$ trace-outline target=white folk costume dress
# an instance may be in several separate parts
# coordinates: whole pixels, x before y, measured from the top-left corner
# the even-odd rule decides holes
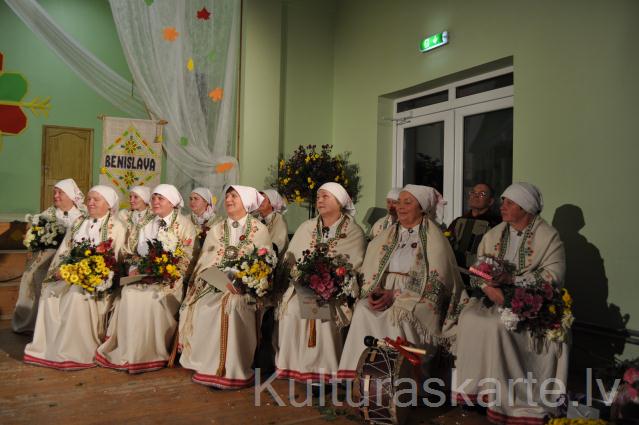
[[[271,241],[266,227],[255,218],[248,214],[236,221],[229,218],[217,222],[209,231],[196,266],[188,294],[181,308],[179,333],[181,352],[180,363],[185,368],[194,370],[193,381],[200,384],[225,389],[243,388],[253,384],[254,371],[252,365],[259,335],[259,322],[260,314],[252,297],[248,295],[233,294],[228,291],[220,292],[197,277],[199,273],[211,267],[222,267],[226,256],[236,258],[253,251],[254,248],[271,248]]]
[[[278,379],[293,379],[300,382],[312,381],[317,382],[321,379],[327,382],[336,375],[343,346],[341,328],[347,326],[350,320],[350,312],[340,308],[333,310],[340,316],[328,321],[302,319],[295,289],[291,283],[283,298],[278,314],[279,322],[278,331],[279,345],[276,355],[276,364]],[[355,272],[359,271],[365,253],[365,241],[363,231],[350,215],[344,215],[330,227],[328,233],[323,228],[320,216],[302,223],[292,239],[284,260],[289,265],[302,258],[304,250],[315,250],[318,243],[327,244],[329,257],[338,254],[348,255],[348,260],[352,265]]]
[[[152,216],[137,233],[133,232],[128,238],[125,253],[127,263],[135,263],[140,257],[148,254],[147,242],[160,237],[163,232],[174,236],[180,241],[184,255],[178,266],[182,277],[173,283],[173,287],[164,283],[137,283],[124,286],[117,301],[114,313],[109,324],[107,339],[97,350],[96,361],[100,366],[136,373],[151,371],[165,367],[170,355],[171,345],[177,324],[176,315],[183,297],[183,278],[191,258],[195,233],[195,229],[189,218],[180,214],[179,209],[175,209],[166,217]]]
[[[375,222],[371,228],[369,235],[369,239],[373,239],[377,236],[384,230],[390,227],[396,223],[397,219],[388,213],[387,215],[379,219]]]
[[[363,284],[359,300],[355,306],[354,314],[340,362],[338,377],[349,379],[354,378],[360,356],[365,349],[364,338],[369,335],[379,339],[386,337],[394,338],[401,337],[417,346],[428,347],[429,352],[441,345],[448,349],[454,349],[456,324],[459,314],[467,299],[451,248],[436,223],[424,217],[420,223],[409,229],[403,227],[398,223],[383,231],[369,243],[362,268]],[[369,307],[368,295],[379,287],[394,291],[395,299],[391,307],[383,311],[375,311]]]
[[[289,242],[288,231],[288,227],[285,218],[280,212],[272,211],[271,213],[262,219],[267,228],[273,244],[277,247],[278,258],[282,258],[288,247]]]
[[[34,252],[27,262],[25,271],[22,276],[20,284],[18,298],[13,316],[11,325],[13,331],[17,333],[30,332],[34,330],[42,284],[50,265],[57,250],[52,248]],[[62,226],[67,230],[71,227],[74,222],[84,213],[74,206],[68,211],[63,211],[52,206],[41,213],[56,221],[58,225]]]
[[[461,314],[458,332],[458,350],[456,366],[458,384],[470,379],[470,384],[463,387],[467,398],[474,404],[479,396],[486,403],[495,402],[495,392],[487,390],[495,385],[480,386],[479,381],[484,378],[492,378],[501,382],[501,403],[488,408],[488,417],[492,422],[502,424],[544,424],[544,416],[554,410],[543,406],[540,396],[540,387],[544,381],[550,378],[560,379],[565,384],[567,379],[569,347],[565,342],[533,340],[529,331],[515,332],[507,330],[501,321],[497,306],[486,307],[481,300],[474,298]],[[506,260],[516,265],[514,276],[515,284],[525,282],[542,285],[545,281],[562,287],[565,270],[565,253],[558,232],[537,215],[520,236],[505,221],[489,231],[483,238],[478,248],[478,255],[489,255]],[[509,379],[523,378],[532,373],[536,383],[531,386],[530,398],[537,406],[528,405],[526,384],[514,385],[514,403],[508,403],[507,383]],[[480,286],[485,283],[480,279],[472,279],[473,284]],[[462,394],[453,392],[453,396],[463,403]],[[553,390],[552,384],[546,389]]]
[[[81,287],[69,284],[62,280],[55,281],[53,277],[58,270],[62,257],[69,252],[73,244],[88,240],[96,245],[109,239],[113,240],[112,246],[117,259],[124,243],[125,235],[124,226],[113,214],[109,213],[100,219],[81,217],[67,233],[52,262],[47,278],[43,283],[33,341],[25,347],[24,362],[64,370],[76,370],[95,366],[94,359],[96,349],[104,336],[102,328],[105,326],[106,314],[110,304],[110,296],[95,298],[87,294]]]

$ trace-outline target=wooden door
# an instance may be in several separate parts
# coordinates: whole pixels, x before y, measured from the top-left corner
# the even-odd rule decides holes
[[[60,180],[72,177],[85,195],[91,186],[92,168],[93,129],[53,126],[45,126],[43,128],[42,167],[41,200],[41,210],[53,205],[53,186]]]

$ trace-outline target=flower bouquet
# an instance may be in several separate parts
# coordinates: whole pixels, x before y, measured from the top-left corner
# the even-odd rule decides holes
[[[89,294],[95,295],[107,293],[113,286],[113,280],[116,273],[117,263],[112,245],[112,238],[97,245],[93,245],[90,241],[83,241],[73,246],[68,254],[62,257],[61,264],[59,268],[59,272],[62,279],[71,285],[76,285],[81,287]]]
[[[493,282],[497,278],[504,273],[512,273],[514,270],[514,266],[510,263],[491,256],[479,256],[474,264],[469,268],[469,272],[489,282]]]
[[[623,374],[622,384],[614,399],[611,410],[611,419],[616,423],[632,425],[639,423],[639,370],[635,367],[628,367]]]
[[[62,241],[66,231],[64,227],[58,224],[56,218],[46,214],[39,214],[33,215],[27,214],[25,219],[30,225],[26,233],[23,243],[30,251],[39,251],[47,249],[57,249]]]
[[[514,331],[529,330],[533,336],[546,338],[552,341],[564,341],[574,319],[571,311],[572,299],[566,288],[560,289],[547,282],[540,285],[520,286],[510,285],[502,287],[504,295],[504,304],[499,309],[501,321],[507,329]]]
[[[349,152],[332,156],[332,144],[321,145],[321,150],[317,149],[316,145],[299,146],[288,159],[281,158],[277,166],[271,168],[272,176],[267,181],[267,185],[275,188],[291,203],[308,205],[310,219],[313,215],[315,198],[320,185],[327,182],[336,182],[341,184],[350,195],[354,203],[356,204],[361,187],[359,172],[359,166],[349,162]]]
[[[273,278],[275,267],[277,263],[277,257],[273,251],[267,248],[254,248],[252,252],[245,254],[239,258],[226,260],[222,265],[222,271],[228,275],[237,291],[242,294],[248,294],[257,299],[262,298],[268,294],[273,288]]]
[[[334,300],[343,301],[350,297],[354,298],[357,297],[359,288],[358,283],[358,277],[352,266],[348,261],[348,257],[340,254],[331,257],[321,250],[307,250],[303,252],[303,256],[296,264],[292,271],[292,276],[298,285],[312,290],[316,296],[318,305],[323,305]]]
[[[140,259],[137,265],[139,273],[151,278],[150,281],[157,283],[168,284],[172,287],[175,282],[182,276],[179,265],[185,255],[178,237],[170,232],[160,232],[157,239],[147,240],[148,250],[148,254]],[[142,279],[141,283],[146,282]]]

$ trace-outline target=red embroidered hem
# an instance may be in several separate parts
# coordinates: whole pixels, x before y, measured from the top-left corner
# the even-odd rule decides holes
[[[126,371],[131,374],[135,374],[140,373],[158,370],[166,367],[167,361],[163,360],[142,363],[118,365],[110,362],[104,357],[98,353],[96,353],[96,363],[100,366],[107,368],[123,371]]]
[[[25,354],[23,357],[23,361],[28,364],[29,364],[62,370],[78,370],[96,367],[96,364],[92,363],[87,364],[70,361],[59,362],[42,359],[29,355]]]
[[[284,369],[277,369],[277,379],[292,379],[298,382],[302,383],[306,383],[307,381],[318,382],[323,378],[324,383],[329,383],[333,378],[333,374],[321,374],[314,372],[302,372]]]
[[[193,382],[203,385],[210,386],[222,389],[237,389],[249,387],[253,385],[254,376],[247,379],[233,379],[221,377],[214,375],[210,375],[199,373],[195,373],[192,378]]]

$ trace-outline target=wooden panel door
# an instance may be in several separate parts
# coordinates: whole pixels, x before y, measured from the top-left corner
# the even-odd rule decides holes
[[[92,168],[93,129],[53,126],[43,126],[41,204],[41,210],[53,204],[53,187],[60,179],[73,178],[85,195],[91,186]]]

